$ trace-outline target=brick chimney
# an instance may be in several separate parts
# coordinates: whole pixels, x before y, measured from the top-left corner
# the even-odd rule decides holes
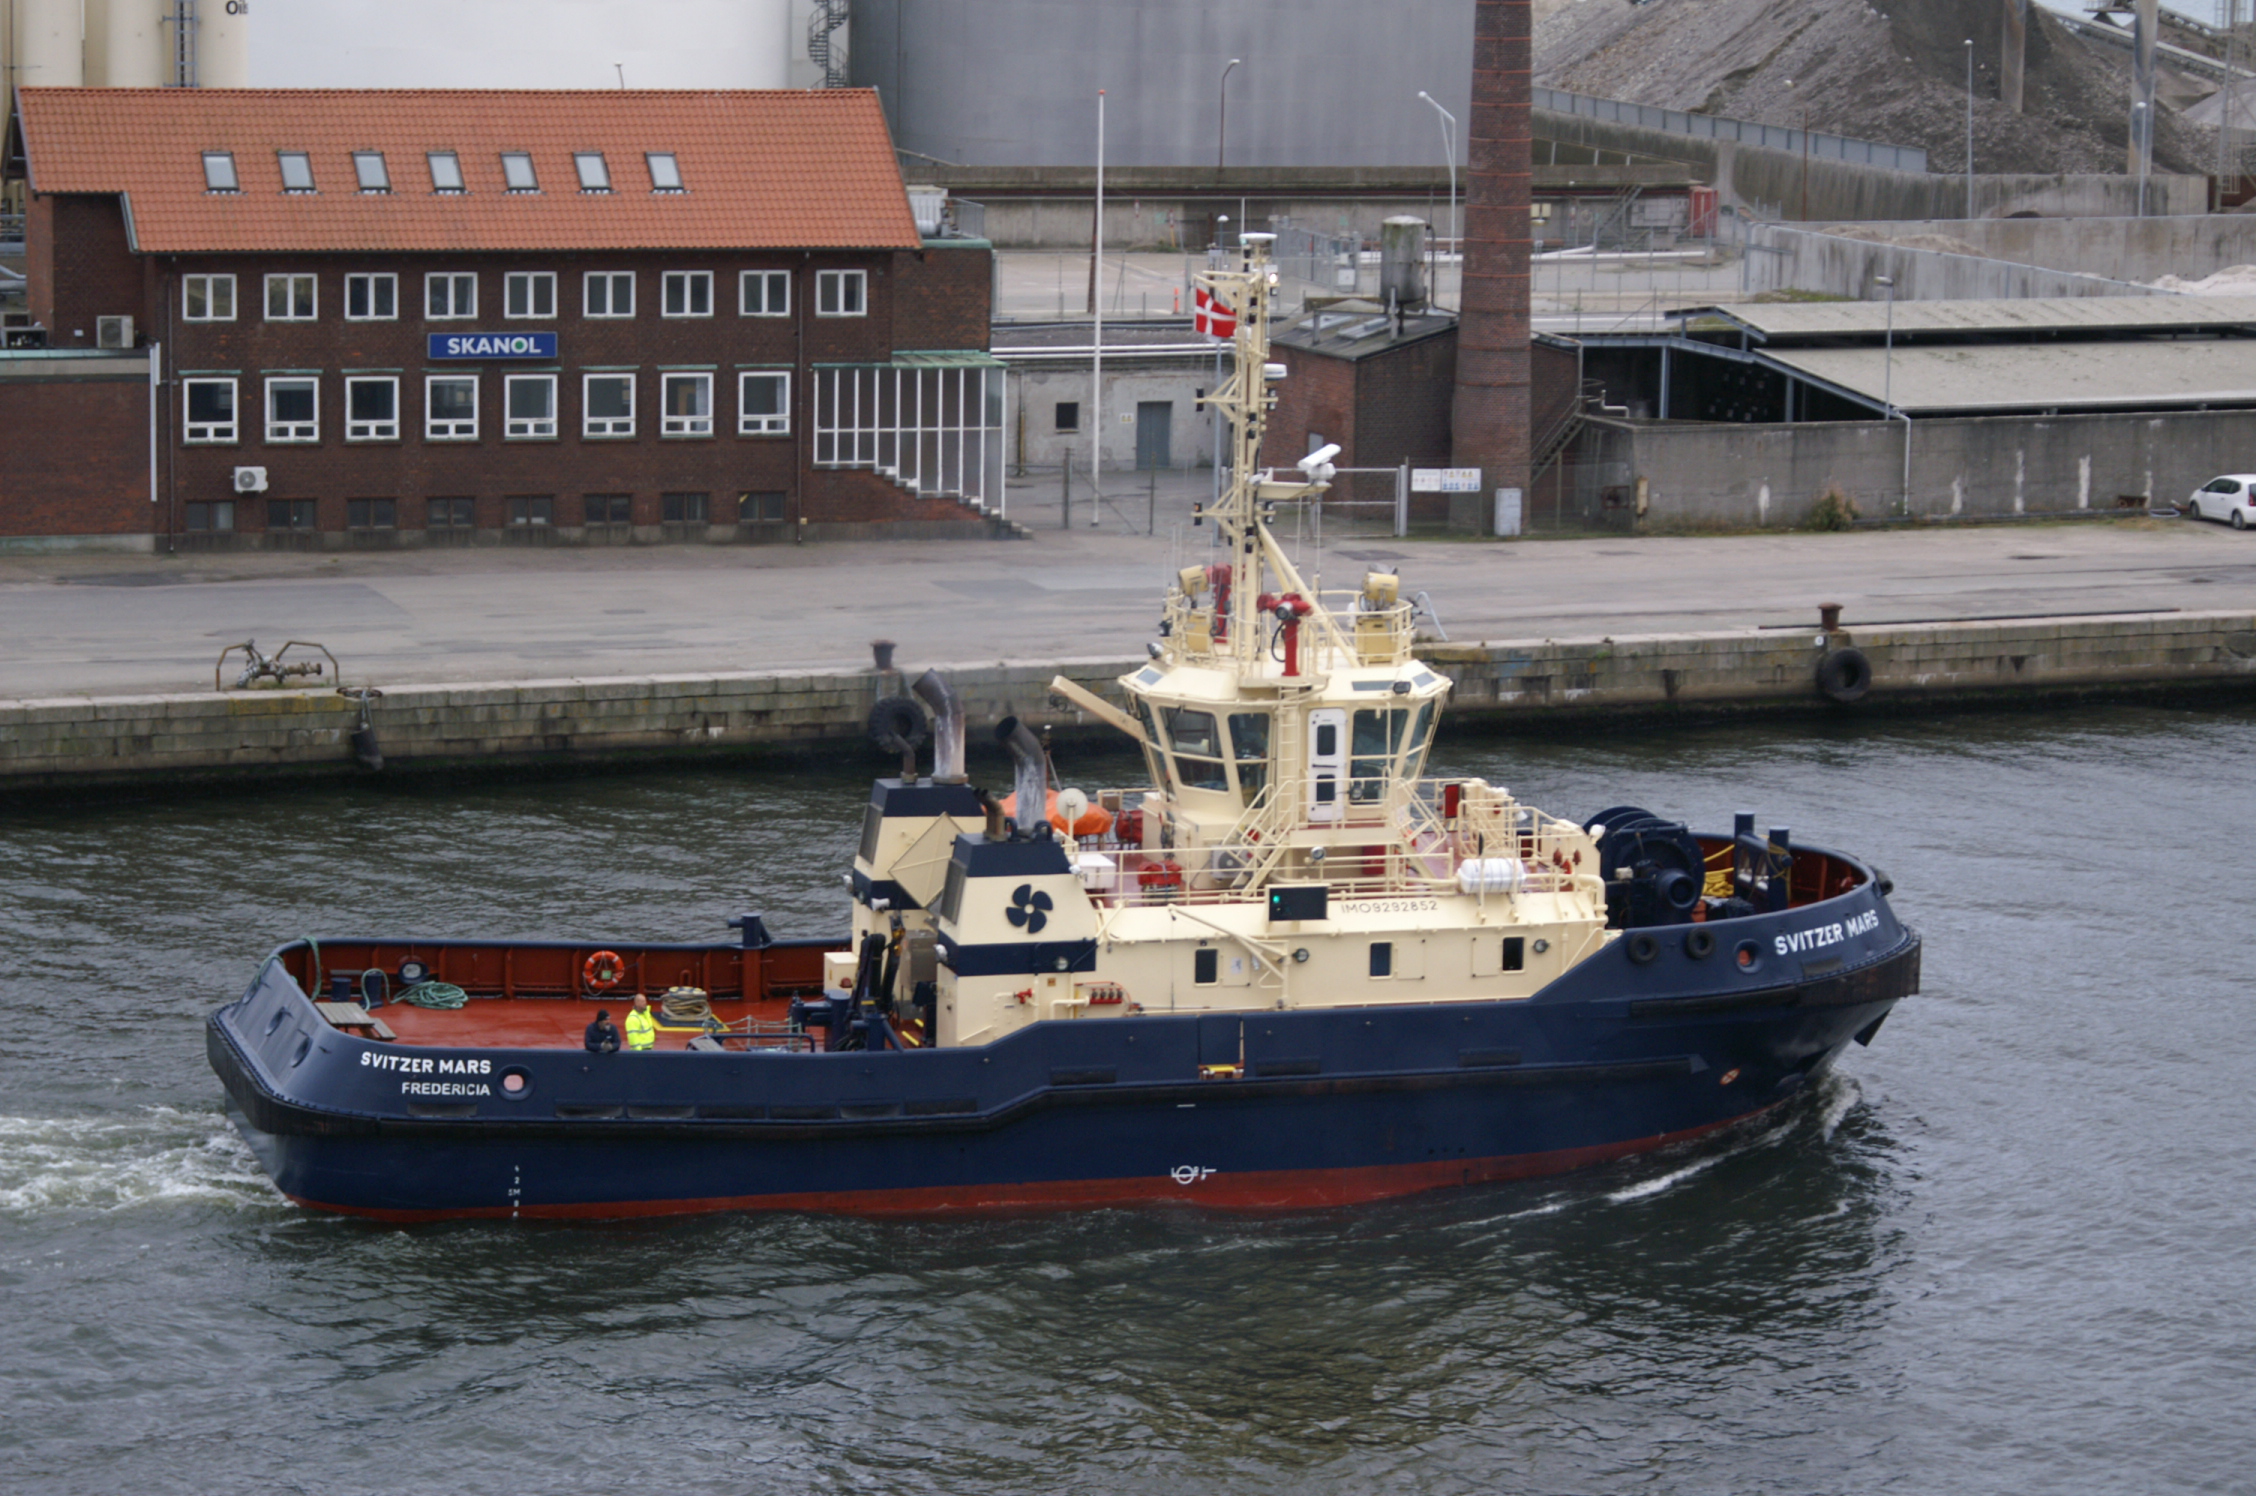
[[[1483,470],[1479,494],[1453,496],[1451,529],[1490,534],[1497,488],[1527,488],[1530,441],[1529,265],[1531,0],[1476,0],[1461,314],[1453,407],[1453,466]]]

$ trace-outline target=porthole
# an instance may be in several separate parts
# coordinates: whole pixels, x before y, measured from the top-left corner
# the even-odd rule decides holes
[[[1759,944],[1752,940],[1742,941],[1737,947],[1735,957],[1737,966],[1743,971],[1751,972],[1761,968],[1762,956]]]
[[[524,1100],[531,1094],[533,1088],[531,1074],[523,1066],[511,1065],[503,1068],[498,1075],[501,1096],[510,1100]]]

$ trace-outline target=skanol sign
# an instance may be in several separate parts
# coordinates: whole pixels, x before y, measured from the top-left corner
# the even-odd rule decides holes
[[[503,333],[464,332],[428,335],[428,359],[435,360],[524,359],[555,359],[558,348],[558,335],[553,332],[521,332]]]

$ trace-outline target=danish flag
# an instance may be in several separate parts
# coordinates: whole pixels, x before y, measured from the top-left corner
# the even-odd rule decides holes
[[[1194,300],[1194,329],[1201,334],[1217,338],[1228,338],[1234,336],[1237,315],[1220,299],[1211,295],[1206,287],[1198,287]]]

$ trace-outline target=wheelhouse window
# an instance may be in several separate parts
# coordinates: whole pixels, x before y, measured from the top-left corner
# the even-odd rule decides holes
[[[434,192],[445,194],[462,194],[465,190],[465,182],[457,154],[452,151],[427,152],[427,162]]]
[[[513,439],[535,439],[554,438],[557,434],[557,378],[554,374],[510,375],[505,379],[505,437]]]
[[[270,443],[309,443],[318,441],[318,379],[311,377],[270,377],[266,382],[266,441]]]
[[[630,374],[589,374],[583,377],[583,436],[591,438],[632,437],[635,429],[634,376]]]
[[[218,193],[235,193],[241,190],[232,152],[203,152],[202,161],[207,191]]]
[[[433,273],[426,275],[426,319],[431,320],[458,320],[474,318],[476,314],[476,293],[477,279],[474,273]]]
[[[265,289],[266,321],[312,321],[317,313],[316,277],[311,274],[268,274],[264,280]]]
[[[513,272],[506,276],[504,316],[517,319],[553,319],[556,314],[556,275],[551,272]]]
[[[574,153],[574,162],[581,192],[589,193],[608,193],[612,189],[604,156],[598,152]]]
[[[1266,713],[1229,714],[1228,724],[1239,791],[1247,803],[1252,803],[1266,788],[1269,756],[1270,718]]]
[[[500,157],[506,189],[513,193],[532,193],[538,191],[538,183],[531,154],[522,152],[503,152]]]
[[[706,437],[713,435],[713,376],[709,373],[667,373],[662,376],[662,435]]]
[[[790,310],[790,272],[783,270],[756,270],[742,272],[740,276],[740,314],[746,316],[780,317],[788,315]]]
[[[382,152],[358,151],[352,155],[358,185],[361,192],[378,194],[390,192],[388,170]]]
[[[399,438],[399,419],[398,380],[391,376],[362,376],[346,378],[347,425],[346,436],[347,441],[391,441]]]
[[[1349,799],[1351,803],[1374,803],[1384,798],[1388,778],[1395,769],[1395,760],[1401,750],[1410,714],[1403,710],[1357,710],[1353,715],[1350,740]]]
[[[631,318],[635,309],[635,278],[633,272],[591,272],[585,276],[584,315],[590,318]]]
[[[190,378],[183,380],[185,441],[189,443],[235,443],[238,439],[236,380],[232,378]]]
[[[677,193],[685,190],[683,179],[674,153],[646,153],[646,162],[651,180],[652,191],[662,193]]]
[[[183,276],[183,315],[185,320],[194,322],[235,320],[236,278],[231,274],[198,274]]]
[[[397,276],[393,273],[348,274],[345,283],[346,302],[345,316],[348,321],[393,320],[397,318]]]
[[[310,194],[316,190],[308,153],[284,151],[276,153],[285,192],[293,194]]]
[[[478,380],[476,376],[427,376],[426,385],[426,440],[455,441],[475,440],[478,434]]]
[[[1209,712],[1185,708],[1162,709],[1166,742],[1175,761],[1178,781],[1186,789],[1227,790],[1228,784],[1215,717]]]
[[[662,315],[669,318],[706,317],[712,315],[712,274],[705,271],[678,271],[664,273],[662,289]]]
[[[789,373],[782,370],[740,373],[739,435],[775,435],[789,433]]]
[[[866,271],[858,270],[823,270],[817,272],[817,315],[824,317],[857,317],[866,315]]]

